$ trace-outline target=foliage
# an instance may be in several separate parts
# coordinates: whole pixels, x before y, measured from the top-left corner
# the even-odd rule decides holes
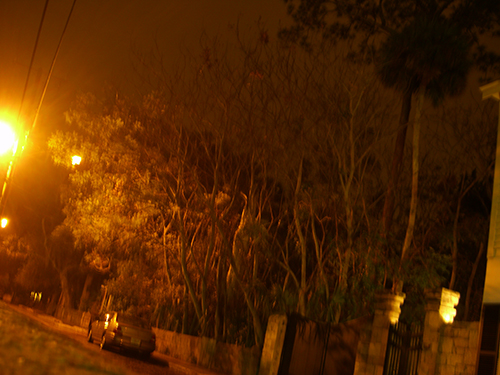
[[[422,84],[427,94],[435,105],[441,103],[446,96],[453,96],[462,93],[466,85],[468,72],[471,65],[469,49],[470,45],[468,38],[461,34],[460,30],[446,19],[438,17],[431,19],[424,17],[418,17],[413,23],[409,24],[399,32],[391,33],[381,44],[378,56],[378,74],[384,84],[390,87],[395,87],[400,91],[404,91],[409,84],[416,89]]]
[[[327,48],[307,52],[284,48],[264,37],[261,29],[257,38],[238,35],[232,43],[206,39],[201,55],[190,58],[183,69],[171,76],[157,76],[157,86],[139,102],[115,96],[101,99],[91,95],[81,96],[67,115],[67,129],[53,135],[49,143],[55,162],[66,165],[70,175],[62,197],[66,217],[63,225],[72,235],[74,254],[82,254],[84,263],[110,272],[106,285],[116,309],[133,311],[147,317],[158,326],[181,332],[213,337],[222,341],[262,346],[266,319],[273,313],[298,313],[317,321],[338,322],[370,313],[374,296],[396,272],[405,272],[409,287],[419,291],[428,286],[442,285],[446,277],[447,255],[436,246],[436,252],[426,251],[431,243],[426,232],[449,229],[450,219],[419,221],[416,227],[415,248],[407,268],[400,270],[380,237],[379,222],[387,176],[388,144],[395,129],[394,97],[379,84],[371,67],[349,60],[350,50]],[[70,167],[69,158],[74,153],[82,155],[82,165]],[[405,218],[402,214],[401,229],[396,232],[394,241],[403,242]],[[423,199],[430,216],[435,208],[432,198]],[[403,175],[402,184],[410,186],[409,175]],[[408,209],[404,202],[399,210]]]
[[[418,2],[410,0],[391,0],[381,3],[374,0],[359,1],[355,0],[283,0],[287,5],[287,11],[294,21],[292,25],[281,30],[279,35],[281,39],[289,43],[299,43],[304,46],[311,47],[318,33],[324,39],[336,42],[343,40],[356,40],[360,51],[365,55],[367,50],[378,49],[379,44],[389,35],[393,35],[424,19],[433,20],[445,17],[458,32],[467,35],[474,48],[472,56],[476,66],[486,73],[498,72],[500,68],[498,54],[487,44],[490,39],[500,36],[500,5],[496,2],[486,1],[450,0],[433,0]]]

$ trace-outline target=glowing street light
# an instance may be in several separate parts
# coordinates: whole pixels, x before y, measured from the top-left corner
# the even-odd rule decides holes
[[[0,226],[1,228],[5,228],[6,227],[8,223],[8,219],[6,218],[2,218],[0,221]]]
[[[2,155],[13,149],[16,143],[15,134],[10,125],[5,122],[0,120],[0,155]]]
[[[75,155],[73,156],[72,157],[72,165],[80,165],[81,161],[81,156]]]

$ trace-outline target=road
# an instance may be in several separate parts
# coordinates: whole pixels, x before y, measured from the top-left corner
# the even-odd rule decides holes
[[[183,375],[185,374],[169,368],[169,362],[153,352],[152,356],[148,359],[144,359],[112,349],[110,350],[101,350],[98,343],[91,344],[87,342],[86,337],[80,334],[67,332],[67,336],[106,360],[117,362],[124,367],[133,372],[138,374],[153,375]]]
[[[0,301],[0,372],[5,375],[11,375],[23,374],[32,375],[45,374],[64,375],[83,374],[129,375],[143,374],[148,375],[185,375],[185,373],[171,367],[169,363],[162,355],[155,353],[150,358],[146,360],[116,351],[101,351],[98,344],[91,344],[87,342],[84,331],[80,328],[72,327],[62,324],[52,317],[47,316],[22,306],[10,305]]]

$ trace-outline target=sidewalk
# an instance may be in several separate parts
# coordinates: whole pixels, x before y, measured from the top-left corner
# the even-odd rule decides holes
[[[73,326],[64,323],[60,320],[52,316],[43,313],[23,305],[6,304],[12,309],[51,328],[54,328],[60,331],[73,333],[85,336],[87,335],[87,330],[81,327]],[[155,351],[152,356],[158,357],[167,362],[168,362],[170,368],[187,375],[222,375],[213,371],[178,359]]]

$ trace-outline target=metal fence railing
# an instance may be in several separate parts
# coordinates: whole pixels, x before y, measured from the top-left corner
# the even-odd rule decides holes
[[[410,324],[406,324],[401,321],[390,327],[385,360],[384,375],[417,375],[417,368],[420,355],[422,348],[422,340],[423,334],[422,325],[416,323]]]

